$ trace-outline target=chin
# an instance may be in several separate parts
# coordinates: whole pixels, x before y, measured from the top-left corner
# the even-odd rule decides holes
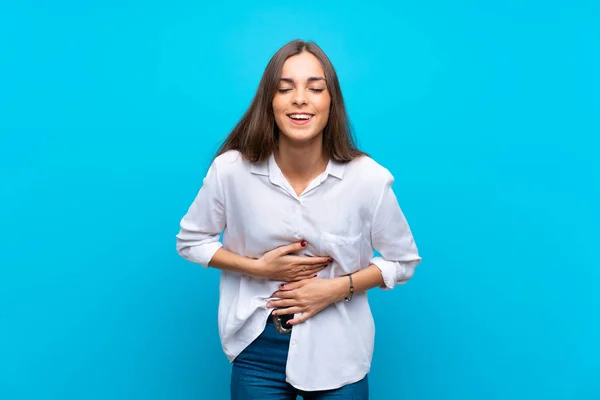
[[[280,137],[285,137],[285,140],[292,142],[310,142],[320,137],[321,135],[320,133],[306,132],[293,132],[288,131],[286,132],[280,131]]]

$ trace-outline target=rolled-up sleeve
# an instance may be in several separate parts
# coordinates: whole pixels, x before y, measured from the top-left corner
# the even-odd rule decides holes
[[[213,161],[203,181],[202,187],[180,223],[180,230],[176,237],[176,248],[178,253],[187,260],[207,267],[214,254],[222,245],[219,239],[221,233],[226,226],[224,193],[217,165]]]
[[[373,246],[381,255],[372,259],[370,263],[377,266],[381,271],[384,280],[383,289],[392,289],[397,284],[402,284],[406,282],[413,276],[415,268],[421,261],[411,230],[392,189],[394,178],[390,175],[384,185],[375,209],[371,231],[371,239]]]

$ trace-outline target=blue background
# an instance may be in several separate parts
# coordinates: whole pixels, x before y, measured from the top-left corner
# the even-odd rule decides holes
[[[218,270],[207,270],[178,258],[174,245],[179,221],[196,194],[214,151],[249,104],[268,59],[280,46],[297,37],[318,41],[337,69],[360,145],[396,176],[395,189],[424,259],[411,283],[390,292],[371,291],[378,333],[371,377],[372,399],[600,399],[600,311],[599,214],[600,6],[594,1],[421,2],[417,5],[380,2],[301,2],[284,6],[277,2],[236,2],[209,5],[188,1],[29,1],[2,2],[0,17],[0,399],[226,399],[230,367],[221,350],[217,330]]]

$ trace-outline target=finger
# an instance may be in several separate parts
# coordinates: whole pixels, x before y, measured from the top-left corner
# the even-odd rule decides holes
[[[302,265],[297,271],[297,275],[295,276],[305,276],[309,277],[316,273],[320,271],[328,265],[326,264],[320,264],[318,265]]]
[[[279,290],[281,291],[289,291],[297,289],[302,287],[306,284],[306,280],[301,280],[299,281],[291,282],[279,285]]]
[[[297,325],[304,322],[311,316],[310,312],[301,312],[300,310],[300,315],[288,321],[288,325]],[[294,314],[297,313],[299,312],[295,312]]]
[[[308,272],[316,272],[321,270],[326,267],[330,265],[329,263],[323,263],[325,264],[310,265],[306,265],[305,267],[305,271]]]
[[[292,256],[290,261],[292,261],[292,262],[300,265],[304,265],[308,266],[325,264],[326,265],[332,262],[334,260],[330,257],[321,257],[299,256]]]
[[[302,312],[301,308],[299,307],[290,307],[286,308],[282,308],[274,311],[273,314],[277,316],[285,315],[294,314]]]
[[[299,251],[306,247],[307,243],[307,242],[303,240],[303,241],[293,243],[289,245],[281,246],[280,249],[281,254],[284,255]]]
[[[280,290],[276,292],[270,297],[281,299],[291,299],[295,298],[295,292],[290,290]]]
[[[327,265],[333,261],[334,260],[330,257],[304,257],[304,262],[303,260],[302,264],[309,265]]]
[[[318,275],[315,273],[310,273],[312,274],[307,274],[299,275],[294,279],[290,282],[297,282],[303,280],[312,279],[317,277]]]
[[[293,299],[287,299],[283,300],[276,300],[270,301],[266,304],[267,308],[285,308],[290,307],[296,305],[297,301]]]

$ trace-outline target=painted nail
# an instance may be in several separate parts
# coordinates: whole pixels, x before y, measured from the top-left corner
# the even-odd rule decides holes
[[[307,242],[303,240],[302,242],[301,240],[301,245],[302,247],[306,247],[307,243]]]
[[[334,259],[330,258],[329,257],[328,262],[333,262],[333,260]]]
[[[317,277],[317,274],[315,274],[314,273],[313,278]]]

